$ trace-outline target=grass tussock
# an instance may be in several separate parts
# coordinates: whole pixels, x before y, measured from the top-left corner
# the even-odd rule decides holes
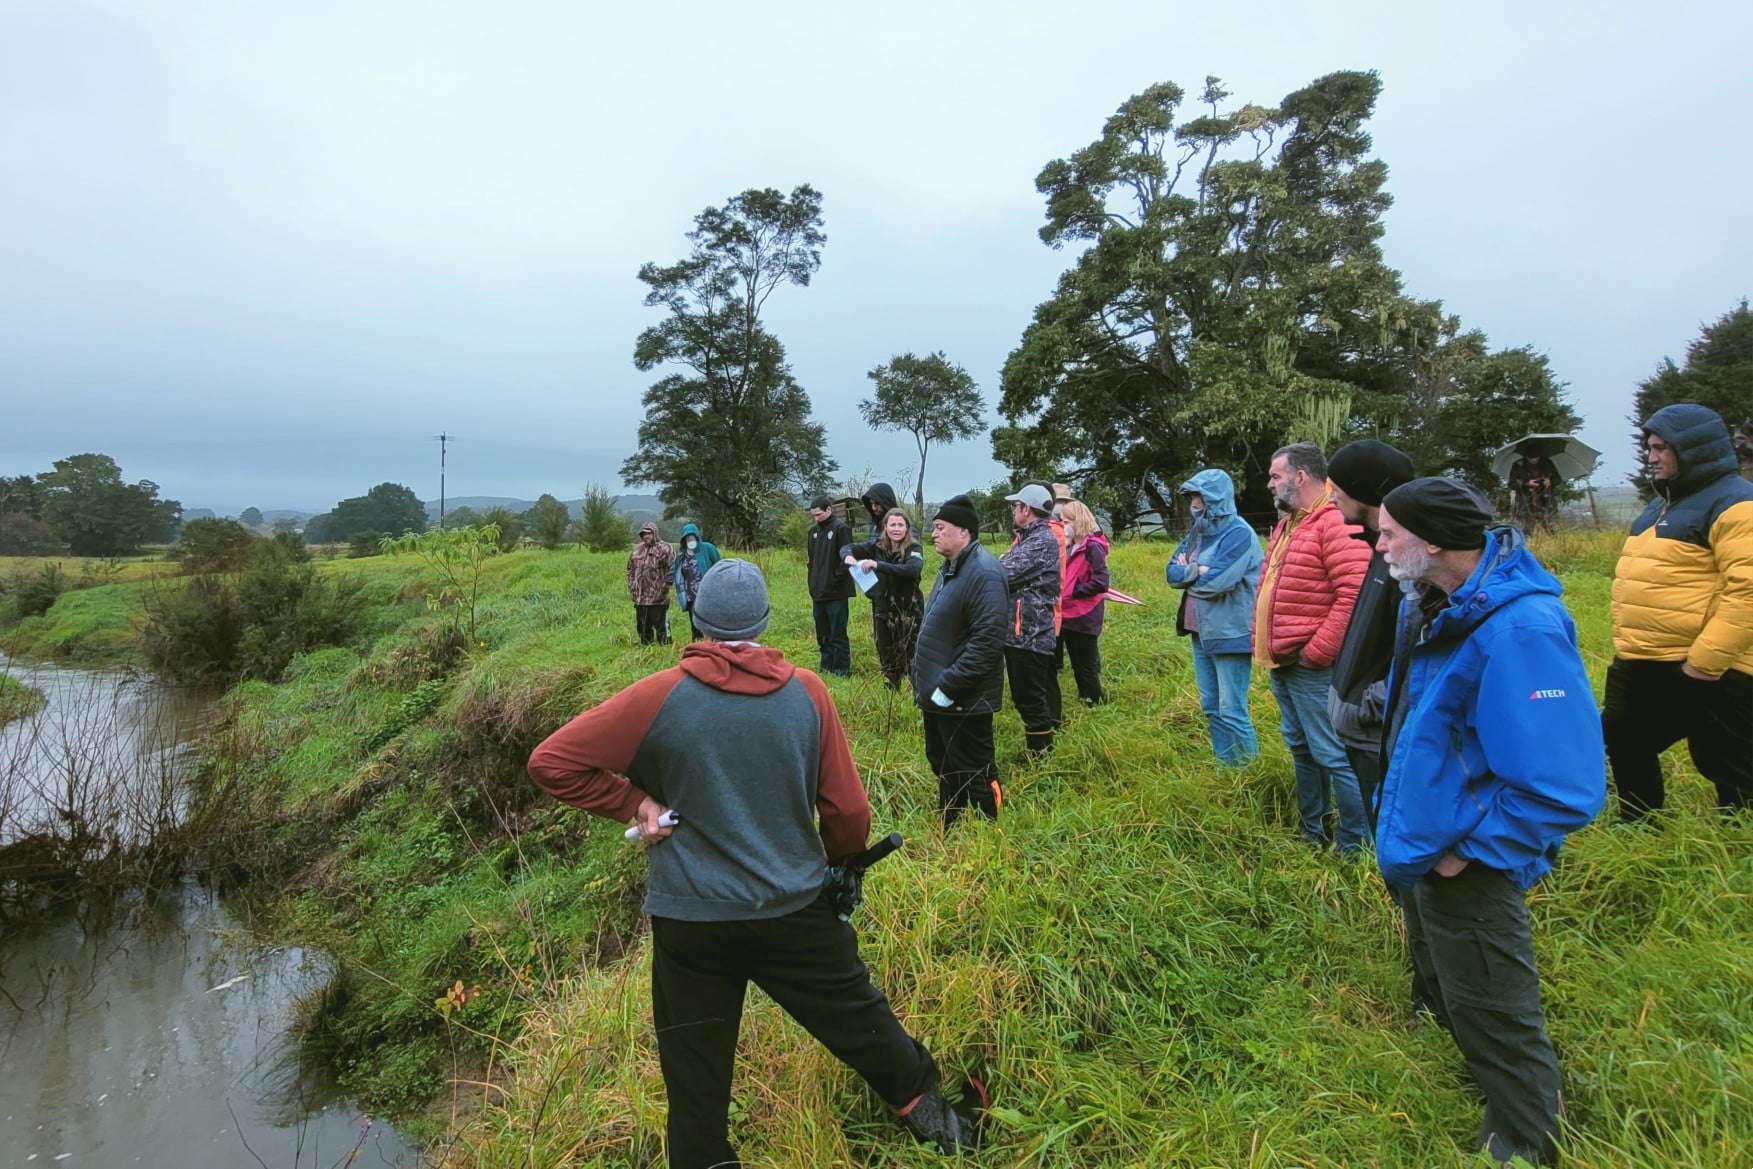
[[[1103,648],[1111,704],[1089,712],[1071,703],[1058,752],[1042,766],[1026,764],[1014,713],[997,722],[1008,800],[1002,822],[939,831],[915,710],[882,687],[862,609],[853,623],[855,678],[830,681],[882,830],[900,829],[910,843],[872,874],[858,922],[867,960],[904,1019],[953,1069],[982,1073],[997,1094],[990,1147],[969,1162],[986,1166],[1469,1165],[1479,1105],[1446,1034],[1408,1026],[1407,981],[1397,918],[1372,867],[1314,853],[1297,840],[1292,775],[1262,678],[1253,692],[1264,757],[1240,772],[1214,767],[1158,543],[1124,543],[1112,554],[1117,586],[1146,600],[1144,609],[1111,606]],[[434,654],[431,622],[405,565],[372,565],[402,623],[368,651],[325,649],[294,659],[284,683],[234,689],[206,771],[207,806],[225,809],[227,874],[258,892],[264,924],[337,953],[343,980],[304,1016],[304,1033],[371,1108],[425,1112],[433,1157],[448,1166],[649,1165],[661,1161],[663,1094],[651,1032],[641,861],[612,828],[538,798],[520,770],[529,747],[572,714],[676,659],[677,649],[637,645],[618,555],[522,552],[488,562],[475,644]],[[1678,756],[1670,760],[1673,810],[1654,829],[1619,829],[1608,815],[1578,835],[1532,901],[1549,1021],[1565,1070],[1572,1166],[1738,1166],[1753,1163],[1753,822],[1708,811],[1709,789]],[[942,1164],[908,1141],[861,1084],[757,993],[751,993],[734,1093],[733,1126],[747,1163],[790,1166]],[[1605,599],[1618,536],[1560,534],[1535,543],[1562,573],[1597,686],[1611,650]],[[793,553],[756,556],[769,575],[775,616],[765,640],[804,665],[815,661],[803,568]]]

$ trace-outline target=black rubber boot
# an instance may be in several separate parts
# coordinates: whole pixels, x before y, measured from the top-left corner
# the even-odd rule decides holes
[[[899,1114],[904,1125],[919,1140],[934,1145],[938,1152],[949,1154],[978,1148],[986,1101],[983,1086],[971,1079],[964,1080],[960,1100],[953,1103],[947,1099],[942,1090],[938,1071],[933,1067],[927,1089]]]

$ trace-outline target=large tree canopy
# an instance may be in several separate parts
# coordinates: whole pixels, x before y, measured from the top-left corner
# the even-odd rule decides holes
[[[809,420],[810,399],[791,374],[782,344],[762,325],[761,314],[771,294],[786,284],[805,286],[822,263],[821,195],[806,184],[786,195],[775,189],[748,190],[696,216],[689,257],[667,267],[647,262],[638,275],[649,288],[645,305],[666,310],[668,318],[639,334],[634,363],[643,372],[668,364],[682,369],[655,382],[644,394],[645,418],[638,431],[638,450],[623,462],[621,475],[628,484],[658,484],[667,517],[691,515],[711,536],[736,546],[751,547],[771,532],[779,516],[796,507],[792,497],[826,483],[836,466],[825,454],[825,428]]]
[[[146,480],[133,484],[124,483],[119,466],[107,455],[86,453],[55,461],[52,471],[37,476],[41,489],[41,518],[75,556],[113,556],[136,551],[142,544],[164,542],[174,538],[182,511],[178,501],[158,499],[158,485]]]
[[[949,361],[941,350],[921,358],[911,353],[900,354],[867,374],[876,386],[874,396],[858,404],[866,423],[874,428],[909,431],[914,437],[920,454],[915,499],[917,514],[923,522],[924,510],[923,484],[930,443],[949,443],[975,436],[983,424],[983,407],[976,383],[964,368]]]
[[[305,534],[310,542],[325,543],[345,542],[358,532],[368,531],[397,536],[411,532],[424,533],[428,523],[426,509],[413,491],[405,486],[386,482],[373,487],[365,495],[340,501],[331,512],[313,517],[306,523]]]
[[[1199,115],[1177,122],[1184,92],[1168,82],[1126,100],[1090,146],[1045,166],[1036,183],[1047,202],[1044,242],[1085,247],[1051,299],[1041,304],[1003,370],[1001,410],[1009,424],[994,431],[994,452],[1007,466],[1042,477],[1056,473],[1111,502],[1116,529],[1151,509],[1167,515],[1169,494],[1187,472],[1215,464],[1242,476],[1244,510],[1269,514],[1263,483],[1271,452],[1285,442],[1309,438],[1327,445],[1367,432],[1391,441],[1409,432],[1407,397],[1415,359],[1457,336],[1458,325],[1436,303],[1411,300],[1380,252],[1387,171],[1363,129],[1381,89],[1376,74],[1340,71],[1293,92],[1272,108],[1251,104],[1225,109],[1229,95],[1217,78],[1206,78]]]

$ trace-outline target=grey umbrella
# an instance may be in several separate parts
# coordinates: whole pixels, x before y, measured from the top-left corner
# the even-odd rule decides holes
[[[1495,452],[1491,465],[1493,471],[1502,479],[1507,480],[1514,463],[1524,454],[1543,455],[1551,460],[1559,476],[1566,480],[1586,479],[1592,474],[1600,458],[1600,452],[1569,434],[1530,434],[1511,442]],[[1525,443],[1528,447],[1527,452],[1522,449]]]

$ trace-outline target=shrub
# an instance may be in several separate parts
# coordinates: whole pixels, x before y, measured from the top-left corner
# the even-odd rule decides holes
[[[45,615],[65,591],[71,587],[67,577],[58,564],[49,564],[33,574],[23,577],[12,590],[16,615],[20,617],[33,617]]]
[[[590,550],[599,552],[624,550],[632,545],[632,534],[628,518],[614,507],[619,500],[598,483],[590,483],[584,489],[579,527],[579,538]]]
[[[354,533],[348,540],[348,558],[352,559],[373,557],[380,554],[382,548],[383,534],[377,531],[368,529]]]
[[[492,507],[482,514],[476,530],[482,530],[491,526],[497,533],[496,540],[499,551],[507,552],[516,548],[523,535],[523,522],[521,517],[503,505]]]
[[[24,512],[0,512],[0,556],[36,556],[60,554],[65,551],[65,546],[48,526],[38,519]]]
[[[195,574],[238,570],[247,561],[254,538],[242,524],[228,519],[202,518],[189,521],[184,525],[176,547],[176,554],[186,573]]]

